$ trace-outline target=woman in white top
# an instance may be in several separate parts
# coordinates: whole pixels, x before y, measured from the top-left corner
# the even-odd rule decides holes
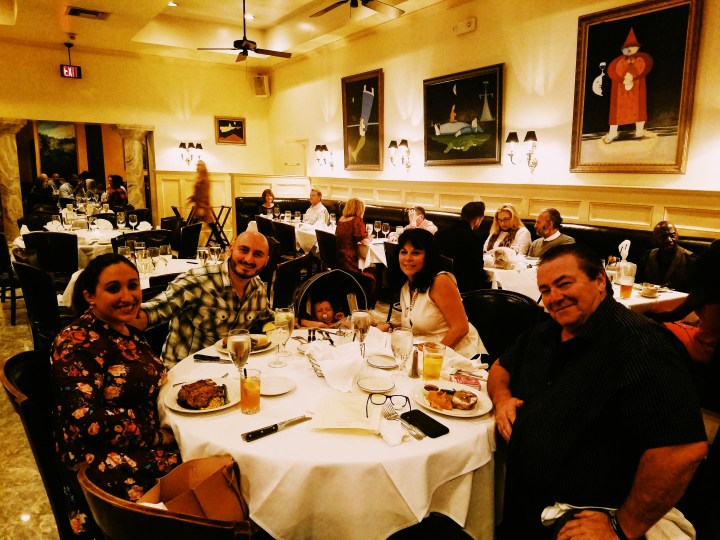
[[[514,249],[516,253],[526,255],[531,244],[531,236],[530,232],[523,224],[516,210],[513,205],[509,203],[505,203],[496,211],[492,225],[491,224],[490,234],[484,245],[484,252],[490,252],[499,247],[510,247]]]
[[[409,223],[406,228],[418,228],[426,230],[434,234],[438,231],[438,227],[425,218],[425,208],[417,206],[408,210],[408,215]]]
[[[404,231],[398,239],[399,251],[398,261],[401,274],[399,277],[407,280],[401,289],[402,325],[412,328],[414,336],[421,341],[431,341],[441,343],[453,349],[458,353],[469,358],[478,353],[487,353],[477,331],[468,321],[454,276],[447,272],[440,272],[440,257],[432,234],[422,229],[416,228]]]

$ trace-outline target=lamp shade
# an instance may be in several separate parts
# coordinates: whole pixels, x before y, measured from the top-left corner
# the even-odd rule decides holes
[[[388,147],[390,149],[397,149],[398,147],[397,141],[392,139]]]
[[[520,141],[519,140],[517,132],[509,132],[506,139],[505,143],[517,143]]]
[[[399,144],[398,147],[398,148],[402,148],[407,149],[409,148],[408,143],[409,142],[405,139],[402,139]]]
[[[528,131],[525,137],[523,142],[537,142],[537,138],[536,133],[535,131]]]
[[[187,147],[185,142],[181,142],[179,145],[179,148],[185,150]]]
[[[196,143],[195,147],[197,151],[198,150],[203,150],[203,147],[201,143]]]

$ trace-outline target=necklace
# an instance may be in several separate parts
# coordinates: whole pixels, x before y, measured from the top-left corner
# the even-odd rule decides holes
[[[410,301],[409,305],[406,309],[406,317],[408,320],[411,328],[413,325],[411,315],[418,296],[418,290],[410,285]]]

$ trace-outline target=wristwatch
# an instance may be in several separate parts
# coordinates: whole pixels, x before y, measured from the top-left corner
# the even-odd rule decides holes
[[[612,527],[613,531],[620,540],[629,540],[622,529],[617,518],[616,514],[617,510],[613,510],[608,513],[611,527]]]

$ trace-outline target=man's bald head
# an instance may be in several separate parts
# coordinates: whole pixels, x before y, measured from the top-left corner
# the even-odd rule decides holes
[[[674,225],[668,221],[661,221],[653,228],[653,242],[661,251],[670,252],[676,248],[679,236]]]

